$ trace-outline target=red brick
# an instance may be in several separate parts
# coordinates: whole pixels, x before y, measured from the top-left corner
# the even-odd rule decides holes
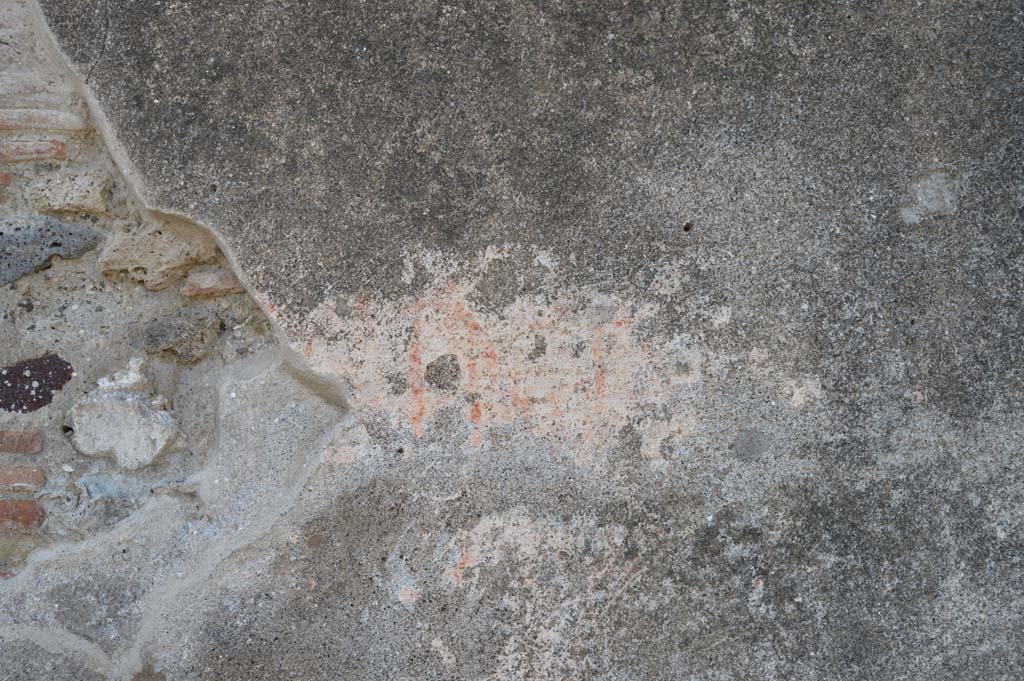
[[[5,172],[0,172],[0,188],[5,188],[10,186],[13,180],[13,174]]]
[[[79,131],[86,129],[86,122],[82,117],[70,112],[58,110],[36,109],[1,109],[0,114],[0,130],[46,130]]]
[[[37,501],[28,499],[0,499],[0,530],[11,530],[25,532],[30,532],[40,528],[45,518],[45,512]]]
[[[33,467],[0,467],[0,490],[15,492],[34,492],[42,488],[46,482],[46,476],[43,468]]]
[[[18,454],[37,454],[42,451],[43,441],[43,436],[41,431],[0,431],[0,452]]]
[[[9,141],[0,143],[0,162],[12,162],[46,160],[60,160],[66,158],[66,147],[63,142],[56,140],[40,140],[38,141]]]

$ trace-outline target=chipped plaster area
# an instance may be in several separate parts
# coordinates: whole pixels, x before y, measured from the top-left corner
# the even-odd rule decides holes
[[[664,265],[652,283],[651,294],[644,298],[600,292],[593,287],[560,287],[556,294],[520,295],[496,311],[480,304],[479,293],[495,263],[511,258],[513,247],[495,248],[479,256],[475,267],[446,260],[437,252],[407,256],[407,267],[426,282],[417,296],[390,300],[359,295],[323,303],[311,315],[304,352],[313,367],[348,380],[355,408],[367,419],[386,426],[407,457],[434,440],[437,429],[450,429],[442,438],[462,429],[469,435],[460,442],[467,453],[485,446],[496,432],[512,427],[531,433],[583,467],[602,466],[624,427],[630,426],[641,435],[641,458],[653,466],[694,438],[720,427],[706,420],[713,412],[720,379],[730,364],[747,365],[776,400],[788,400],[795,418],[826,400],[818,379],[766,369],[767,357],[744,357],[711,350],[701,340],[703,329],[675,329],[670,335],[647,330],[672,310],[673,279],[683,263]],[[562,265],[541,249],[530,253],[542,276],[554,279]],[[454,374],[446,384],[431,380],[431,364],[451,360]],[[727,325],[729,317],[718,315],[714,329]]]
[[[636,305],[612,295],[600,295],[587,290],[567,291],[552,299],[541,296],[521,296],[497,313],[484,311],[471,301],[482,276],[457,276],[453,266],[445,267],[439,254],[422,254],[415,264],[430,281],[417,297],[398,301],[352,298],[319,306],[312,317],[320,334],[311,338],[305,351],[312,364],[351,381],[354,402],[363,412],[386,419],[387,425],[408,442],[411,456],[442,413],[455,415],[469,431],[468,445],[479,449],[495,428],[520,425],[574,456],[581,466],[595,466],[620,428],[635,419],[644,422],[643,456],[651,460],[663,458],[658,448],[667,438],[692,435],[699,424],[699,405],[705,358],[693,341],[681,335],[647,344],[636,340],[635,327],[656,315],[655,305]],[[455,356],[456,374],[448,386],[430,382],[430,364],[447,355]],[[484,271],[491,260],[508,257],[507,252],[482,255],[479,270]],[[344,319],[336,313],[341,308],[349,310]],[[539,263],[546,260],[543,252],[535,256]]]

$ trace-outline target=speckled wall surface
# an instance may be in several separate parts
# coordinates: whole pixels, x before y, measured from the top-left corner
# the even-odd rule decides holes
[[[20,600],[3,614],[14,660],[42,642],[110,677],[179,679],[907,679],[1020,678],[1024,673],[1024,477],[1024,111],[1024,8],[1018,2],[534,2],[41,0],[41,42],[51,41],[139,213],[215,242],[273,329],[260,360],[218,354],[218,408],[188,485],[63,548],[64,564],[38,553],[8,584]],[[176,570],[98,580],[75,575],[87,554],[129,542],[133,526],[151,547],[184,556]],[[26,604],[44,585],[51,601],[105,603],[107,627],[49,619]],[[171,326],[127,351],[164,356],[193,325]],[[150,283],[133,269],[138,247],[123,259],[107,244],[100,268]],[[201,281],[231,276],[214,246],[171,274],[219,262]],[[179,238],[149,233],[154,253],[192,253]],[[30,620],[38,638],[9,633]],[[200,544],[171,540],[194,531]]]

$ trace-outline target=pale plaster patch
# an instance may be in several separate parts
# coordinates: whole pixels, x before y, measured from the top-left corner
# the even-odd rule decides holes
[[[450,668],[454,668],[456,664],[457,660],[443,640],[436,638],[431,641],[431,647],[439,656],[445,665]]]
[[[949,172],[938,170],[914,179],[908,186],[906,195],[900,209],[900,217],[906,224],[913,225],[933,216],[953,214],[957,209],[959,201],[959,190],[957,178]]]
[[[624,424],[639,421],[645,457],[655,459],[663,439],[692,433],[699,421],[699,394],[703,351],[682,335],[660,340],[637,340],[636,326],[662,313],[657,303],[636,304],[620,297],[583,290],[563,290],[558,296],[522,295],[499,314],[479,310],[470,302],[478,277],[456,275],[455,267],[433,252],[416,255],[414,266],[432,276],[420,295],[395,301],[354,296],[342,301],[326,301],[315,310],[304,353],[318,370],[345,378],[351,383],[355,409],[385,415],[393,428],[417,441],[426,435],[437,412],[454,407],[462,413],[471,430],[470,445],[479,448],[494,426],[519,424],[573,452],[581,464],[596,462],[595,454],[611,444]],[[457,390],[436,390],[426,381],[427,365],[444,355],[454,355],[459,365]],[[508,247],[492,247],[480,255],[480,273],[489,261],[509,256]],[[386,377],[400,378],[405,388],[397,393]],[[651,406],[661,406],[662,417],[650,417]],[[536,352],[537,338],[543,339],[543,353]],[[339,308],[352,311],[343,318],[337,314]],[[540,259],[555,263],[542,253]]]
[[[719,306],[714,309],[711,316],[712,327],[715,329],[719,329],[729,324],[732,318],[732,309],[727,306]]]
[[[323,460],[329,463],[343,465],[350,465],[355,463],[365,455],[370,446],[370,439],[365,427],[361,424],[346,422],[336,427],[328,438],[323,451]]]
[[[798,380],[788,380],[786,383],[786,390],[789,396],[789,400],[792,405],[797,408],[801,408],[824,397],[824,392],[821,385],[820,379],[813,377],[804,377]]]

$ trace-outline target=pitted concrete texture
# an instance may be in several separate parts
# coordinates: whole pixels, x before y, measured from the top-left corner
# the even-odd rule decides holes
[[[119,172],[115,184],[148,219],[110,230],[103,252],[58,265],[131,285],[117,315],[161,317],[118,342],[118,362],[146,351],[164,368],[153,384],[181,401],[190,456],[166,463],[180,474],[165,494],[145,494],[150,479],[103,469],[77,482],[112,500],[108,516],[93,510],[77,545],[58,535],[7,583],[0,635],[15,669],[38,670],[37,649],[53,651],[52,675],[177,679],[1015,679],[1024,677],[1024,118],[1024,8],[1013,2],[508,2],[39,0],[52,48],[76,75],[54,80],[84,99]],[[208,306],[186,283],[222,266],[214,240],[279,334],[240,354],[216,324],[194,334],[183,320],[213,317],[172,312],[173,295]],[[174,374],[203,387],[209,405],[166,377]],[[134,244],[126,264],[104,265],[119,244]]]

